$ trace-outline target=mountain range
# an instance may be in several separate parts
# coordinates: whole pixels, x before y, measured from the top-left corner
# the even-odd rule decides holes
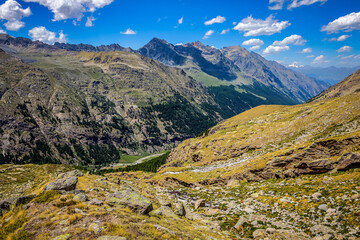
[[[295,104],[300,103],[318,94],[325,89],[327,85],[290,70],[275,62],[269,61],[238,46],[219,50],[197,42],[184,45],[173,45],[163,40],[155,38],[137,51],[123,48],[116,44],[96,47],[89,45],[56,44],[52,45],[24,38],[15,38],[5,34],[0,34],[1,58],[1,83],[0,104],[3,114],[0,119],[1,123],[1,150],[0,159],[2,163],[15,162],[19,163],[36,162],[58,162],[85,165],[102,165],[117,161],[121,155],[128,154],[132,155],[159,151],[173,147],[185,139],[196,136],[216,123],[259,105],[268,104]]]

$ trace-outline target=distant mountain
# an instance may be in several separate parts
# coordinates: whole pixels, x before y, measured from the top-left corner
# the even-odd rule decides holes
[[[278,101],[267,99],[272,103],[280,103],[285,104],[302,102],[318,94],[329,86],[328,85],[305,76],[305,75],[289,69],[276,62],[267,60],[255,53],[249,52],[245,49],[239,46],[227,47],[220,50],[210,46],[206,46],[200,42],[189,43],[184,45],[173,45],[161,39],[155,38],[137,51],[145,56],[161,62],[167,65],[183,68],[188,74],[210,87],[217,86],[227,86],[231,85],[259,96],[259,94],[256,89],[262,88],[266,91],[272,91],[273,95]],[[248,103],[252,106],[252,101]]]
[[[332,85],[333,85],[339,82],[359,69],[360,69],[360,66],[352,67],[336,67],[332,66],[324,68],[317,68],[309,66],[305,66],[303,67],[297,67],[299,68],[290,67],[292,70],[303,73],[309,77],[317,79],[328,83]]]
[[[96,52],[105,51],[103,52],[122,51],[132,52],[134,51],[130,48],[125,48],[119,45],[120,44],[115,44],[105,45],[95,46],[88,44],[75,44],[61,43],[55,42],[54,46],[58,48],[63,49],[69,51],[79,51]]]

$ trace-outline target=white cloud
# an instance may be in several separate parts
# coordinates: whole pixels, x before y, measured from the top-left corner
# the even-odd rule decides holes
[[[250,39],[248,40],[243,42],[242,45],[249,46],[259,45],[263,45],[265,43],[260,39]]]
[[[354,59],[358,60],[356,59],[360,59],[360,53],[359,55],[355,55],[341,56],[342,61],[343,60]]]
[[[232,24],[235,25],[238,23],[234,21]]]
[[[56,33],[54,32],[48,31],[45,27],[41,26],[40,27],[36,27],[30,30],[29,31],[28,33],[32,40],[38,40],[42,42],[50,44],[55,44],[53,43],[58,42],[62,43],[67,42],[66,36],[62,31],[59,33],[59,37],[56,37]]]
[[[251,49],[249,50],[253,50],[252,51],[260,49],[260,47],[265,43],[260,39],[250,39],[248,40],[243,42],[242,45],[247,46],[253,46],[249,48]]]
[[[306,48],[302,49],[303,50],[299,53],[312,53],[312,48]]]
[[[124,32],[120,32],[121,34],[128,35],[135,35],[136,33],[137,32],[129,28]]]
[[[290,50],[290,47],[288,46],[277,46],[271,45],[267,47],[263,52],[263,54],[268,54],[277,53],[282,51],[286,51]]]
[[[307,41],[303,39],[302,36],[294,34],[288,37],[287,37],[281,41],[273,41],[275,42],[271,45],[281,46],[290,45],[298,45],[296,46],[304,45],[306,42]]]
[[[94,26],[93,21],[97,20],[92,16],[89,17],[87,17],[87,20],[85,25],[86,27],[90,27]]]
[[[340,48],[337,50],[338,53],[343,52],[350,52],[353,48],[349,46],[344,46]]]
[[[285,2],[292,2],[288,5],[287,9],[290,10],[294,8],[295,8],[306,5],[306,6],[311,5],[315,3],[320,2],[323,4],[328,1],[326,0],[269,0],[269,9],[272,10],[279,10],[283,9],[283,6]]]
[[[348,38],[352,36],[353,35],[342,35],[337,38],[335,37],[327,40],[330,42],[337,41],[339,41],[337,42],[344,41]]]
[[[320,64],[330,62],[327,60],[326,59],[324,55],[320,55],[316,57],[312,62],[312,64]]]
[[[53,12],[54,16],[53,20],[56,21],[75,18],[79,21],[83,18],[83,13],[88,12],[94,12],[98,9],[102,8],[112,3],[115,0],[23,0],[26,2],[36,2],[46,7]]]
[[[251,52],[252,51],[260,49],[261,46],[259,45],[254,46],[250,47]]]
[[[272,35],[276,33],[279,33],[284,29],[291,25],[288,21],[283,21],[279,22],[278,20],[274,19],[273,15],[268,16],[265,20],[259,19],[255,19],[251,16],[248,17],[244,19],[236,25],[233,29],[241,32],[245,32],[244,36],[253,36],[268,35]]]
[[[23,19],[21,18],[30,16],[32,14],[30,9],[29,7],[25,9],[16,1],[14,0],[7,0],[4,4],[0,5],[0,19],[7,20],[7,22],[3,25],[5,26],[7,30],[13,31],[17,31],[21,28],[25,26],[25,23],[20,20]]]
[[[182,17],[178,20],[178,24],[182,24],[183,22],[183,17]]]
[[[283,3],[284,5],[285,0],[269,0],[269,9],[272,10],[281,10],[283,7]],[[274,5],[271,5],[272,4]]]
[[[299,63],[295,61],[296,62],[292,62],[294,63],[288,65],[288,67],[299,68],[304,67],[304,65],[302,65]]]
[[[321,28],[321,31],[325,31],[329,34],[330,33],[336,33],[340,31],[344,31],[349,32],[355,30],[359,30],[360,28],[360,12],[357,13],[353,12],[349,14],[341,17],[329,23]]]
[[[316,56],[314,55],[310,55],[305,57],[309,58],[314,58]]]
[[[0,28],[0,33],[2,34],[6,34],[6,30],[5,32],[4,30]]]
[[[256,50],[260,49],[260,47],[265,43],[260,39],[250,39],[248,40],[243,42],[242,45],[247,46],[253,46],[249,49],[252,50]]]
[[[230,29],[226,29],[222,30],[220,34],[223,35],[227,34],[228,32],[229,34]]]
[[[315,3],[320,2],[323,4],[327,2],[327,0],[293,0],[291,4],[288,5],[287,9],[290,10],[294,8],[295,8],[306,5],[306,6],[311,5]]]
[[[214,32],[214,30],[210,30],[208,31],[207,31],[203,37],[203,39],[208,39]]]
[[[217,17],[207,21],[203,24],[207,25],[211,25],[215,23],[222,23],[226,21],[226,18],[222,16],[217,16]]]

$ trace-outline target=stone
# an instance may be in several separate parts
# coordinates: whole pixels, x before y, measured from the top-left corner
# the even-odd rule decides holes
[[[72,177],[68,178],[61,178],[54,180],[56,181],[51,182],[45,186],[44,191],[53,190],[61,190],[70,191],[75,189],[78,181],[78,178],[76,177]]]
[[[32,194],[30,195],[28,195],[11,198],[0,201],[0,216],[4,215],[4,214],[17,206],[25,204],[29,202],[37,196],[38,195]]]
[[[240,185],[240,184],[239,180],[231,178],[227,183],[227,186],[230,187],[236,187]]]
[[[105,229],[99,225],[101,225],[101,222],[99,221],[95,221],[95,222],[90,224],[88,228],[88,230],[94,233],[95,234],[97,234],[103,231]]]
[[[174,213],[179,216],[185,216],[186,214],[186,213],[183,203],[179,202],[175,203],[174,209]]]
[[[272,234],[276,232],[276,229],[272,228],[267,228],[266,231],[268,234]]]
[[[319,192],[314,192],[316,193],[312,194],[312,198],[318,198],[322,196],[323,195]]]
[[[169,229],[157,224],[152,225],[155,226],[157,229],[162,230],[163,230],[169,233],[169,234],[174,236],[175,234],[176,233],[170,230]]]
[[[172,217],[176,217],[174,218],[178,217],[172,210],[172,209],[167,206],[163,206],[159,208],[154,210],[149,213],[150,216],[161,216]]]
[[[75,195],[73,199],[73,200],[78,201],[84,202],[88,201],[88,198],[86,194],[84,193],[80,193],[76,195]]]
[[[245,207],[244,211],[249,214],[253,213],[255,211],[253,209],[249,207]]]
[[[111,194],[107,197],[106,202],[109,206],[114,206],[127,207],[131,209],[133,211],[142,214],[148,214],[153,208],[151,201],[147,198],[142,196],[136,192],[130,189],[125,189],[118,192]]]
[[[319,209],[325,211],[327,211],[327,205],[326,204],[322,204],[318,206]]]
[[[172,205],[170,201],[162,197],[157,197],[157,201],[158,200],[160,205],[164,206],[171,207],[171,205]]]
[[[356,200],[354,199],[360,199],[360,194],[355,194],[351,196],[351,200],[352,199]]]
[[[66,235],[61,235],[54,238],[51,240],[67,240],[71,238],[71,235],[69,234],[64,234]]]
[[[234,201],[230,201],[227,206],[228,209],[233,209],[239,206],[239,204],[238,204]]]
[[[240,216],[239,220],[237,222],[234,227],[235,229],[239,230],[241,226],[242,226],[246,223],[248,223],[248,219],[242,216]]]
[[[199,199],[197,200],[196,201],[194,206],[196,210],[197,209],[201,207],[205,207],[206,201],[203,199]]]
[[[128,240],[124,237],[116,236],[110,236],[104,235],[106,236],[102,236],[98,238],[96,239],[98,240]]]
[[[253,237],[256,239],[264,239],[264,238],[266,235],[266,231],[263,229],[256,229],[253,233]]]
[[[344,171],[355,168],[359,168],[360,166],[360,154],[358,153],[347,153],[342,156],[341,156],[339,160],[338,160],[340,163],[337,168],[340,171]]]
[[[89,202],[89,204],[99,206],[103,205],[103,201],[96,199],[91,199]]]
[[[211,208],[212,209],[208,209],[205,213],[205,215],[211,215],[209,216],[214,215],[220,214],[223,212],[219,209],[215,209]]]
[[[329,227],[319,224],[320,225],[316,225],[310,228],[310,232],[315,235],[316,234],[322,233],[323,234],[330,234],[335,232]]]

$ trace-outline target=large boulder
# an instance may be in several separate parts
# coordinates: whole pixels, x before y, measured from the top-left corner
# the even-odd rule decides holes
[[[150,212],[153,208],[151,201],[147,198],[142,196],[133,190],[129,188],[109,195],[106,200],[106,203],[111,206],[121,206],[130,208],[133,211],[142,214],[146,214]]]
[[[78,178],[74,176],[73,177],[67,178],[59,178],[52,182],[51,182],[45,186],[44,190],[46,191],[51,190],[61,190],[70,191],[75,189],[78,181]]]
[[[77,170],[72,170],[74,171],[70,171],[63,173],[59,174],[58,178],[66,178],[75,177],[79,177],[83,176],[83,173],[81,171]]]

